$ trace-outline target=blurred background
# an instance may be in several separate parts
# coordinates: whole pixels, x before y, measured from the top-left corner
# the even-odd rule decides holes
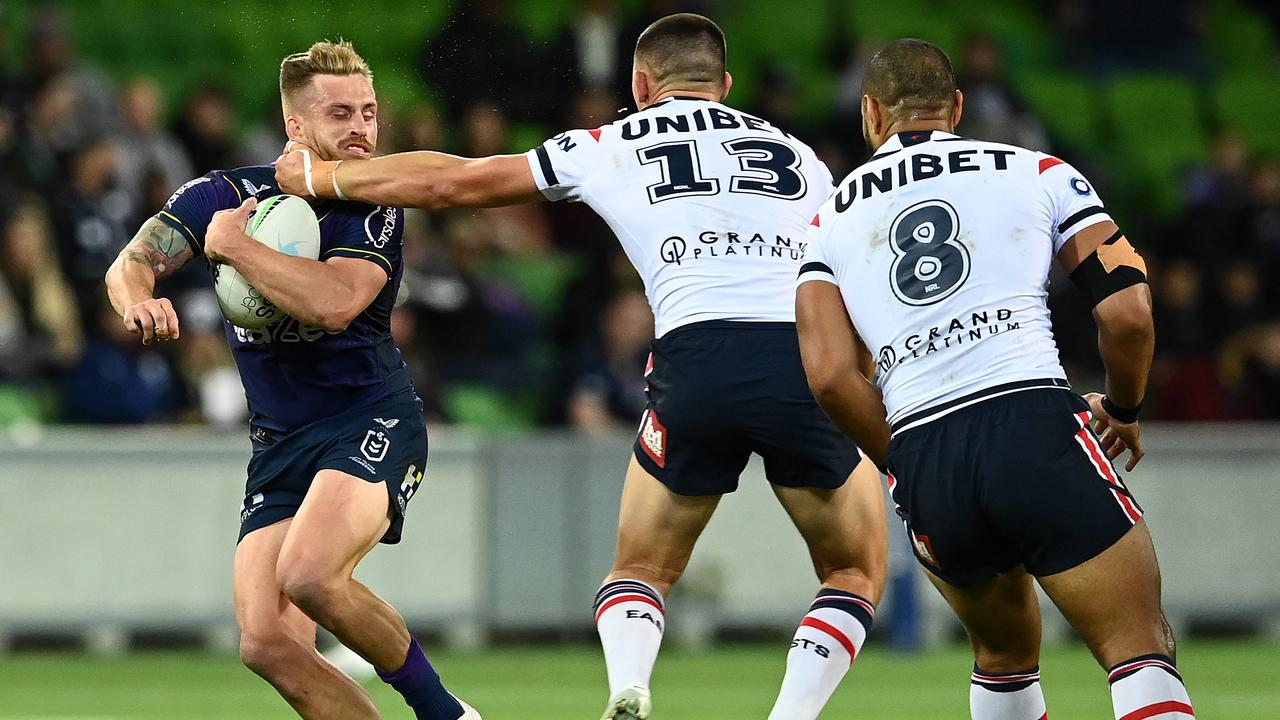
[[[1046,150],[1082,169],[1149,263],[1156,302],[1157,354],[1147,406],[1152,453],[1132,479],[1161,550],[1171,620],[1187,637],[1245,636],[1251,641],[1186,656],[1248,679],[1253,657],[1280,650],[1280,528],[1280,364],[1280,110],[1280,6],[1264,0],[703,0],[367,0],[361,3],[93,0],[46,3],[0,0],[0,652],[64,647],[90,654],[0,658],[0,717],[42,717],[38,680],[50,666],[136,678],[75,685],[91,699],[62,713],[149,718],[134,693],[103,711],[103,687],[135,687],[146,674],[124,660],[96,662],[126,649],[189,646],[214,650],[204,669],[264,694],[221,653],[235,648],[228,578],[247,444],[243,397],[204,266],[195,262],[158,289],[174,300],[184,328],[181,342],[145,349],[120,330],[101,281],[115,254],[179,184],[211,170],[272,161],[283,144],[277,89],[279,60],[319,39],[349,38],[372,65],[380,103],[380,152],[433,148],[470,156],[523,151],[566,128],[599,126],[627,112],[633,40],[651,20],[677,10],[704,12],[725,28],[735,85],[728,101],[793,132],[813,146],[839,179],[865,159],[858,109],[862,67],[881,42],[907,35],[929,39],[950,52],[967,103],[960,134]],[[607,226],[582,204],[409,214],[404,285],[393,328],[427,406],[433,437],[427,488],[414,503],[403,546],[374,553],[364,573],[424,632],[492,681],[476,648],[516,641],[571,648],[551,657],[584,675],[584,697],[603,694],[602,674],[588,651],[590,594],[610,563],[621,477],[643,400],[641,374],[653,323],[641,285]],[[804,551],[752,465],[740,494],[727,499],[673,602],[672,645],[693,652],[735,652],[726,640],[783,640],[814,589]],[[950,688],[938,697],[935,712],[963,713],[965,659],[947,615],[901,546],[877,634],[888,647],[929,653],[876,666],[889,677],[928,671],[935,658]],[[1089,308],[1068,282],[1056,277],[1050,288],[1058,346],[1077,390],[1096,389],[1103,380]],[[1245,695],[1214,695],[1222,716],[1258,716],[1259,696],[1280,716],[1280,678],[1273,674]],[[211,699],[207,717],[275,717],[279,707],[265,694],[261,714]],[[767,673],[780,674],[782,653],[776,641],[760,658]],[[1104,686],[1080,694],[1080,708],[1106,708]],[[694,695],[669,717],[708,717]],[[1069,643],[1063,651],[1091,682],[1089,660]],[[849,709],[870,682],[836,696]],[[1068,636],[1050,612],[1050,636]]]

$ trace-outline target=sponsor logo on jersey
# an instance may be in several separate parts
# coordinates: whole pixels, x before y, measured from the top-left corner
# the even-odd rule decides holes
[[[735,257],[755,257],[779,260],[794,264],[802,259],[807,243],[779,235],[767,236],[759,232],[748,235],[736,232],[724,232],[704,231],[691,241],[676,235],[667,237],[660,246],[660,255],[664,262],[677,265],[708,258]]]
[[[823,645],[812,640],[801,638],[794,638],[791,644],[791,648],[795,648],[799,647],[806,650],[811,650],[816,654],[823,658],[830,658],[830,649]]]
[[[171,209],[173,203],[189,189],[202,183],[212,180],[213,179],[207,176],[193,179],[185,183],[174,191],[164,206],[165,209]]]
[[[235,338],[239,343],[253,345],[261,345],[275,343],[290,343],[313,342],[322,338],[327,334],[340,334],[336,332],[331,332],[302,323],[291,317],[287,316],[282,319],[264,328],[254,329],[249,329],[233,326]]]
[[[400,421],[398,418],[387,419],[381,418],[374,418],[375,422],[381,425],[385,428],[390,429],[396,427]]]
[[[248,195],[255,196],[264,191],[271,189],[270,184],[264,184],[260,186],[256,186],[253,182],[246,178],[240,180]]]
[[[386,433],[380,430],[368,430],[366,435],[360,447],[361,454],[369,461],[375,463],[383,460],[386,456],[391,443],[390,438]]]
[[[877,363],[881,372],[887,372],[897,365],[953,348],[975,343],[996,335],[1021,329],[1021,322],[1012,320],[1014,312],[1004,308],[975,311],[966,316],[951,319],[949,323],[937,325],[908,335],[898,346],[888,345],[881,347],[877,354]]]
[[[365,226],[367,239],[365,243],[382,250],[389,241],[394,230],[396,222],[396,209],[392,207],[378,208],[366,218]],[[370,224],[378,214],[381,209],[382,224],[379,234],[375,238]]]
[[[667,436],[667,430],[658,419],[656,413],[652,410],[647,410],[640,431],[640,444],[650,458],[661,468],[665,468],[665,463]]]

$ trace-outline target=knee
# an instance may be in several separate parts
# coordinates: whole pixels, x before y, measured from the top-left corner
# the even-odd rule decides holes
[[[343,584],[341,580],[322,573],[310,572],[303,568],[283,571],[279,578],[282,590],[289,601],[318,623],[327,627],[331,625],[331,621],[336,615],[342,594]]]
[[[240,639],[239,653],[242,663],[256,674],[275,684],[286,683],[293,669],[301,667],[300,656],[307,651],[304,646],[293,638],[279,632],[250,630],[243,630]]]

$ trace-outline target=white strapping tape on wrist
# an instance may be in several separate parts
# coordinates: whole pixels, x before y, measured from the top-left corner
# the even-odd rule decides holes
[[[318,197],[314,188],[312,177],[313,164],[309,150],[304,149],[299,151],[303,154],[304,168],[304,180],[306,188],[311,197],[315,198]]]
[[[335,165],[331,173],[332,186],[336,196],[340,200],[346,201],[348,199],[340,188],[336,175],[339,166],[344,162],[340,159]]]

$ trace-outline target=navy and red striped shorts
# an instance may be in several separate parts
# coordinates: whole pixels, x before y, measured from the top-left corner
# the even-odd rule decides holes
[[[1077,566],[1105,551],[1140,520],[1143,512],[1104,453],[1090,424],[1088,403],[1067,389],[1033,389],[986,399],[895,435],[889,446],[890,491],[919,561],[938,577],[955,586],[974,586],[1020,565],[1036,576],[1051,575]]]

